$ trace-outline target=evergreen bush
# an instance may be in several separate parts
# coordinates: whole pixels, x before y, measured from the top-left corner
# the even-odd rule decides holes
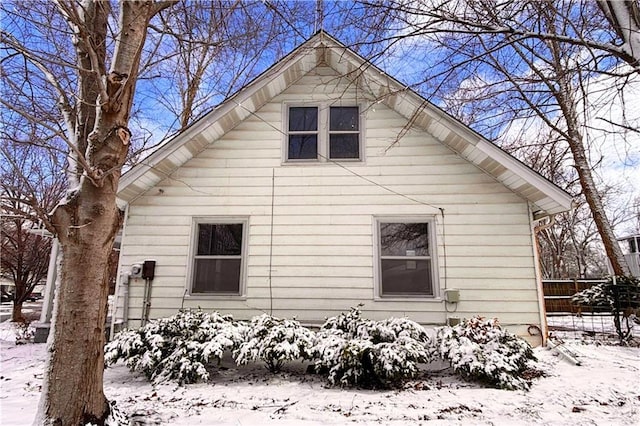
[[[630,320],[635,317],[640,307],[640,279],[632,277],[619,276],[617,277],[609,277],[606,282],[598,284],[575,294],[572,298],[572,303],[576,305],[602,309],[610,312],[613,317],[617,335],[621,343],[627,343],[633,338],[633,324]]]
[[[138,371],[154,382],[174,380],[181,384],[209,379],[208,365],[221,359],[227,351],[232,353],[237,364],[241,365],[262,360],[273,373],[279,371],[286,362],[300,359],[312,361],[315,371],[326,376],[330,384],[344,386],[360,386],[368,388],[394,388],[419,375],[421,364],[430,362],[435,356],[449,361],[456,373],[503,389],[528,389],[531,370],[530,362],[535,360],[531,347],[523,340],[501,328],[496,320],[486,320],[478,316],[453,327],[442,327],[437,330],[435,339],[430,339],[422,326],[406,318],[391,318],[379,321],[363,319],[359,308],[353,308],[349,311],[328,319],[316,334],[296,321],[277,318],[265,314],[253,318],[250,323],[234,322],[231,317],[200,311],[181,311],[172,317],[155,320],[138,330],[124,330],[105,346],[105,365],[111,365],[121,359],[132,370]]]
[[[208,380],[210,376],[205,366],[221,359],[226,351],[231,351],[239,346],[243,338],[243,324],[233,321],[231,316],[223,316],[217,313],[207,313],[200,310],[193,311],[184,310],[173,316],[156,320],[137,330],[124,330],[116,335],[113,341],[109,342],[105,348],[105,365],[111,365],[122,359],[131,370],[142,372],[148,378],[156,382],[175,380],[179,383],[191,383]]]
[[[524,378],[526,372],[531,368],[531,362],[536,360],[531,346],[524,340],[501,328],[497,319],[486,320],[481,317],[475,317],[464,321],[455,327],[442,327],[437,330],[435,344],[435,349],[441,358],[450,362],[455,372],[466,378],[480,381],[497,388],[513,390],[520,389],[527,390],[531,384]]]
[[[234,357],[238,365],[243,365],[254,361],[261,360],[265,362],[268,369],[272,372],[279,372],[285,362],[301,359],[310,359],[313,351],[314,333],[301,325],[298,321],[277,318],[269,315],[263,314],[252,319],[244,334],[242,342],[234,353]]]
[[[389,388],[397,386],[419,374],[419,364],[428,362],[430,358],[427,347],[428,337],[421,325],[405,318],[392,318],[380,321],[363,320],[359,308],[352,308],[349,313],[339,315],[328,319],[317,334],[314,354],[316,371],[326,374],[329,382],[335,385]]]
[[[16,345],[20,345],[34,342],[35,334],[35,328],[28,322],[18,322],[14,323],[15,343]]]

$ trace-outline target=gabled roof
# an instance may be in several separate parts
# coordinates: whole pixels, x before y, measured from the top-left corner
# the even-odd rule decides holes
[[[536,217],[542,217],[571,209],[572,199],[570,195],[465,125],[382,71],[323,31],[320,31],[251,82],[180,133],[174,136],[141,162],[122,176],[118,191],[119,203],[130,202],[148,190],[259,109],[318,65],[326,65],[360,85],[392,109],[411,121],[412,125],[423,130],[533,204]]]

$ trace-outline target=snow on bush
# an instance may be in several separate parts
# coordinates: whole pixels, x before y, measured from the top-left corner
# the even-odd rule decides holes
[[[233,351],[243,340],[243,325],[233,321],[231,316],[223,316],[216,312],[208,313],[198,310],[194,311],[184,310],[173,316],[156,320],[137,330],[125,330],[117,334],[105,347],[105,365],[111,365],[122,359],[131,370],[142,372],[148,378],[156,382],[175,380],[180,383],[191,383],[208,380],[209,376],[206,365],[220,360],[226,351]]]
[[[572,298],[572,303],[581,306],[588,306],[596,308],[601,308],[608,311],[613,315],[615,328],[621,343],[627,343],[633,338],[633,324],[629,321],[634,318],[640,306],[640,279],[622,276],[616,277],[609,277],[607,281],[593,286],[575,294]]]
[[[18,345],[29,343],[33,343],[35,336],[35,328],[31,324],[26,322],[20,323],[15,323],[15,344]]]
[[[611,310],[619,309],[623,311],[631,313],[634,309],[640,308],[640,279],[629,277],[617,277],[614,285],[613,277],[609,277],[607,281],[593,286],[575,294],[572,298],[572,303],[584,306],[602,307]]]
[[[390,318],[379,321],[368,321],[365,327],[361,327],[360,331],[362,337],[367,336],[375,343],[391,343],[396,341],[401,338],[405,338],[425,343],[429,342],[428,336],[424,328],[420,324],[406,318]]]
[[[352,307],[349,313],[341,313],[337,316],[328,318],[321,327],[322,330],[339,330],[353,337],[359,334],[358,328],[362,327],[366,321],[362,317],[359,307]]]
[[[464,321],[455,327],[442,327],[437,329],[436,340],[436,350],[442,358],[450,362],[455,372],[466,378],[476,379],[498,388],[514,390],[519,389],[527,390],[531,384],[521,376],[530,368],[530,363],[536,360],[531,347],[526,341],[510,333],[499,326],[497,319],[486,320],[481,317],[475,317]]]
[[[485,320],[478,317],[468,320],[457,326],[439,328],[435,340],[430,339],[422,326],[406,318],[391,318],[379,321],[365,320],[357,307],[348,312],[328,319],[316,334],[303,326],[297,321],[277,318],[265,314],[253,318],[250,323],[234,322],[230,316],[198,311],[182,311],[172,317],[155,320],[139,330],[126,330],[118,334],[105,348],[105,364],[109,365],[121,360],[132,370],[139,371],[155,382],[174,380],[182,384],[209,379],[207,365],[222,358],[226,351],[232,352],[237,365],[242,365],[260,360],[273,372],[279,371],[286,362],[300,359],[312,361],[316,372],[324,374],[332,385],[384,388],[397,387],[420,373],[420,364],[430,362],[435,355],[450,362],[455,372],[467,378],[474,378],[499,388],[512,389],[527,389],[529,384],[522,375],[529,372],[529,362],[535,360],[531,347],[523,340],[500,328],[496,320]]]
[[[419,372],[418,364],[428,362],[430,358],[427,346],[428,338],[426,333],[420,325],[406,318],[392,318],[381,321],[372,321],[363,319],[359,308],[352,308],[349,313],[344,313],[328,319],[317,334],[314,354],[316,371],[326,374],[330,384],[346,386],[353,385],[388,388],[396,386],[411,378],[415,377]]]
[[[325,374],[331,384],[344,386],[359,385],[367,387],[371,387],[373,379],[373,375],[369,364],[369,368],[366,368],[364,364],[368,358],[364,355],[369,353],[373,344],[368,340],[348,338],[342,331],[336,330],[334,331],[321,331],[317,335],[314,358],[315,358],[315,370],[320,373]]]
[[[314,341],[314,333],[301,325],[298,321],[277,318],[269,315],[263,314],[252,319],[244,335],[244,340],[233,354],[238,365],[242,365],[259,360],[264,361],[271,372],[279,372],[285,362],[300,359],[310,359]]]

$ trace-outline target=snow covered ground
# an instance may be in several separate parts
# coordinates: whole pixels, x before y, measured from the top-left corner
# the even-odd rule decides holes
[[[565,344],[581,362],[580,366],[573,365],[554,350],[537,347],[536,352],[546,376],[535,380],[530,392],[488,389],[454,378],[447,368],[433,371],[398,391],[375,391],[327,387],[322,379],[303,374],[305,366],[299,365],[275,376],[259,365],[237,368],[230,362],[214,372],[210,383],[179,387],[174,384],[152,385],[144,377],[130,372],[120,364],[105,371],[105,391],[108,398],[117,401],[118,408],[129,414],[136,414],[141,424],[194,425],[262,425],[379,424],[490,425],[521,425],[534,424],[557,425],[638,425],[640,417],[640,348],[574,343]],[[45,344],[16,345],[14,334],[8,323],[1,323],[0,331],[0,425],[26,425],[31,423],[35,414],[43,372]]]

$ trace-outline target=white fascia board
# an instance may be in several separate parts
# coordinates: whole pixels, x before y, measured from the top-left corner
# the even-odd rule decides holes
[[[302,75],[311,70],[317,63],[315,56],[315,48],[321,44],[320,40],[314,38],[308,43],[302,45],[288,56],[284,58],[273,68],[267,71],[260,77],[216,107],[210,112],[181,132],[168,138],[160,147],[122,176],[118,189],[119,193],[131,184],[137,181],[160,162],[182,147],[195,136],[201,133],[210,126],[214,125],[222,117],[234,109],[239,108],[245,110],[251,105],[252,113],[257,109],[253,102],[247,102],[257,91],[274,81],[299,61],[304,61],[309,55],[313,56],[313,60],[309,62]]]
[[[556,185],[546,179],[456,119],[426,100],[416,92],[403,85],[398,81],[334,40],[336,50],[341,49],[337,55],[339,61],[349,61],[356,69],[360,69],[366,78],[374,81],[381,87],[398,96],[398,101],[394,109],[406,118],[411,119],[407,114],[403,114],[398,104],[403,104],[408,106],[407,110],[416,111],[420,108],[433,119],[432,125],[435,129],[442,127],[457,134],[470,145],[461,155],[474,164],[478,165],[484,158],[489,157],[495,160],[523,180],[531,184],[558,204],[558,208],[552,210],[570,210],[572,206],[572,197]],[[444,144],[445,133],[441,130],[432,135]],[[336,64],[328,64],[336,69]],[[508,183],[502,182],[508,187]],[[515,182],[518,180],[510,179]]]
[[[349,61],[356,69],[360,69],[366,78],[374,81],[382,88],[386,88],[390,93],[398,95],[398,101],[394,109],[406,118],[412,118],[402,113],[402,109],[413,111],[423,108],[423,112],[431,117],[433,121],[432,126],[437,130],[440,125],[449,131],[453,131],[469,144],[468,148],[461,155],[474,164],[478,164],[487,156],[495,160],[523,180],[531,184],[558,204],[558,208],[552,210],[570,210],[572,206],[572,197],[567,193],[512,156],[501,149],[467,126],[426,100],[416,92],[412,90],[330,37],[326,37],[336,46],[328,46],[340,50],[337,56],[339,61]],[[434,137],[446,145],[444,141],[445,132],[437,131]],[[399,104],[406,104],[409,108],[399,108]],[[511,179],[514,183],[519,180]],[[509,187],[507,183],[503,183]]]
[[[117,197],[116,198],[116,204],[119,209],[123,211],[125,210],[128,204],[129,203],[121,198]]]
[[[543,177],[498,147],[486,140],[480,140],[476,147],[498,162],[524,180],[534,186],[566,210],[570,210],[572,206],[572,197],[567,193],[554,184]]]

